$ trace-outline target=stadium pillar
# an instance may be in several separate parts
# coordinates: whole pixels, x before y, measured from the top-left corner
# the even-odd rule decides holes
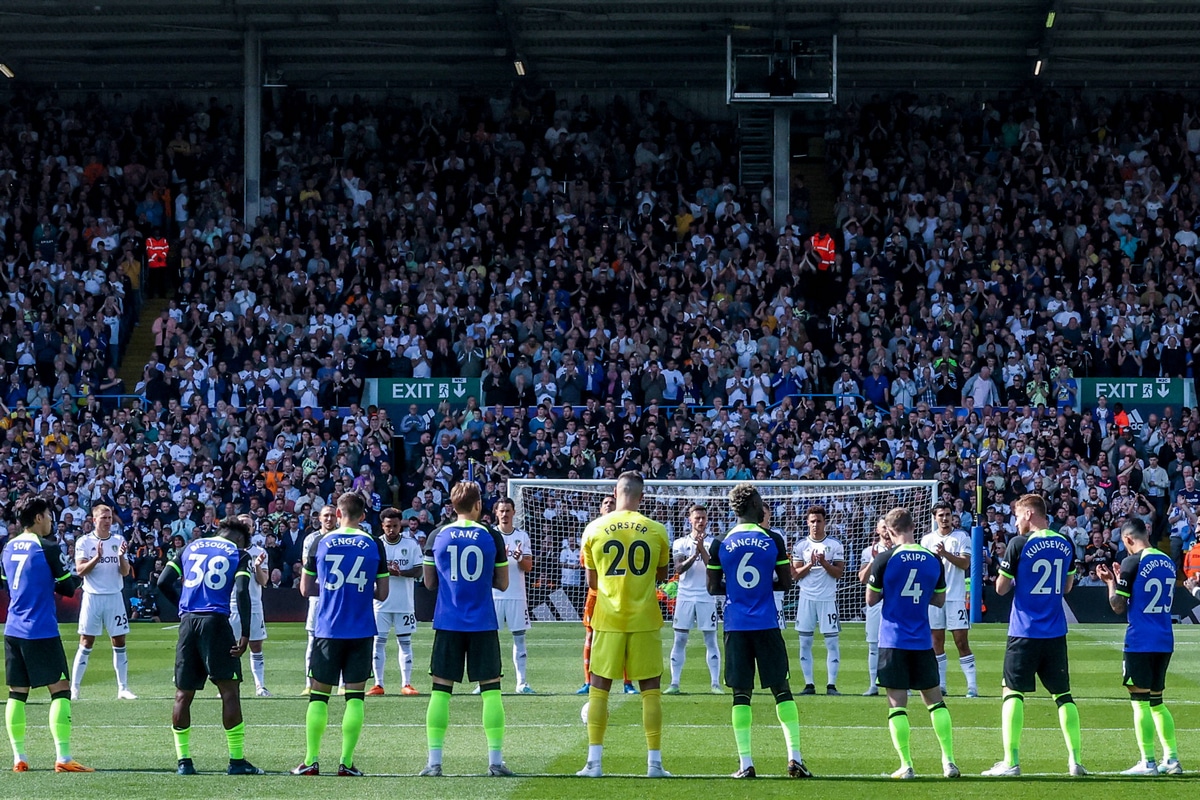
[[[773,148],[772,169],[773,218],[775,232],[782,230],[790,210],[791,156],[791,107],[780,104],[773,109]]]
[[[248,29],[244,36],[244,225],[249,232],[259,214],[262,133],[261,132],[262,110],[261,37],[255,29]]]

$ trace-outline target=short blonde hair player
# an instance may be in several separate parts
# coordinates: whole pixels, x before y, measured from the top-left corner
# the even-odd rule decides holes
[[[637,472],[625,472],[617,479],[614,511],[586,526],[582,550],[589,588],[597,589],[596,609],[592,619],[593,637],[588,713],[588,756],[586,766],[576,774],[581,777],[601,777],[603,745],[608,719],[608,697],[613,681],[623,673],[639,684],[648,752],[647,777],[668,777],[661,760],[662,713],[661,708],[661,678],[663,667],[661,640],[662,614],[657,599],[656,584],[667,578],[670,559],[670,543],[665,527],[637,511],[643,496],[644,480]]]

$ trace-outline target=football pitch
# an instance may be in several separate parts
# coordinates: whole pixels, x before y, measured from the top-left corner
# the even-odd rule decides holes
[[[252,684],[243,693],[247,758],[270,773],[263,777],[226,777],[227,756],[215,690],[200,693],[193,708],[192,755],[201,776],[177,777],[170,727],[174,626],[140,623],[129,634],[130,686],[140,700],[117,702],[108,641],[100,638],[92,655],[81,700],[73,704],[73,754],[97,774],[53,774],[53,744],[46,725],[48,694],[40,689],[30,696],[27,741],[32,772],[0,775],[0,796],[30,798],[77,796],[92,798],[328,798],[344,791],[355,797],[500,798],[629,797],[694,798],[709,790],[733,797],[979,797],[1042,798],[1057,792],[1145,792],[1152,796],[1182,797],[1200,788],[1191,769],[1200,767],[1200,628],[1177,626],[1177,648],[1168,679],[1167,700],[1174,713],[1185,776],[1131,779],[1114,776],[1138,760],[1126,691],[1120,686],[1122,626],[1073,626],[1070,637],[1073,687],[1083,726],[1083,762],[1095,775],[1070,780],[1054,704],[1044,692],[1028,699],[1022,750],[1024,778],[1004,782],[976,777],[1001,756],[999,684],[1006,629],[994,624],[972,630],[982,698],[965,700],[963,678],[952,649],[949,677],[957,762],[965,777],[955,782],[941,778],[940,751],[918,696],[910,702],[913,756],[920,781],[900,783],[879,778],[899,765],[887,731],[885,699],[864,697],[866,670],[862,625],[847,625],[842,635],[841,697],[798,697],[804,758],[818,780],[790,781],[782,778],[787,759],[769,695],[755,696],[754,756],[760,778],[750,787],[726,778],[738,765],[730,722],[730,696],[710,696],[701,637],[694,632],[680,696],[664,697],[663,765],[677,777],[648,783],[644,778],[645,750],[639,698],[613,693],[605,757],[606,779],[592,781],[572,777],[585,761],[587,740],[580,713],[582,627],[568,624],[539,625],[530,632],[529,679],[538,696],[506,695],[507,731],[505,758],[517,779],[487,779],[480,701],[461,686],[453,698],[445,755],[445,779],[411,778],[425,765],[426,672],[432,633],[423,626],[415,637],[417,697],[400,697],[394,638],[388,645],[388,696],[366,698],[366,726],[357,751],[357,766],[371,776],[348,785],[334,777],[300,778],[285,774],[305,756],[302,625],[271,625],[265,649],[269,699],[254,698]],[[343,703],[334,697],[322,753],[322,768],[336,774]],[[794,690],[800,690],[795,634],[789,631]],[[76,647],[73,626],[62,626],[69,661]],[[817,685],[824,684],[824,652],[817,638]],[[508,634],[500,634],[506,668],[512,666]],[[664,663],[670,648],[669,631],[663,630]]]

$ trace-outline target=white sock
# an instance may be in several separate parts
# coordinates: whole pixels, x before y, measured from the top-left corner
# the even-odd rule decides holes
[[[402,686],[406,686],[411,685],[413,666],[413,655],[411,635],[398,635],[397,639],[399,647],[399,654],[398,658],[402,676]]]
[[[520,686],[527,684],[527,657],[526,636],[524,631],[513,633],[513,659],[517,680],[517,685]]]
[[[314,636],[312,632],[308,632],[306,649],[305,654],[305,683],[308,684],[308,680],[310,676],[311,666],[311,660],[314,643]]]
[[[827,659],[828,685],[836,685],[840,668],[840,638],[837,634],[824,637],[824,642],[827,652]]]
[[[648,754],[647,761],[648,765],[661,765],[662,763],[661,750],[648,750]]]
[[[118,647],[113,645],[113,662],[119,690],[127,690],[127,684],[128,662],[127,651],[125,647]]]
[[[752,756],[739,756],[740,764],[740,768],[744,770],[750,768],[754,766]]]
[[[497,766],[501,765],[503,761],[502,756],[502,750],[493,750],[489,749],[489,766]]]
[[[597,764],[601,763],[603,752],[603,744],[595,745],[589,744],[588,751],[587,762],[590,764],[594,763]]]
[[[800,647],[800,661],[803,678],[806,686],[814,684],[813,669],[813,645],[814,635],[810,632],[801,632],[799,635]]]
[[[948,658],[946,653],[935,655],[937,663],[940,683],[940,687],[945,690],[947,678],[947,670]]]
[[[704,631],[703,633],[706,652],[706,659],[710,674],[710,681],[713,686],[719,686],[721,662],[721,655],[717,638],[717,632],[715,631]]]
[[[74,661],[72,671],[72,688],[78,692],[87,669],[89,658],[92,650],[81,645],[78,649]]]
[[[256,653],[250,652],[251,671],[257,689],[261,689],[265,687],[265,658],[263,652]]]
[[[966,679],[967,685],[969,691],[977,691],[977,682],[975,656],[971,654],[969,655],[960,657],[960,666]]]
[[[674,640],[670,654],[671,686],[679,686],[682,672],[686,658],[686,648],[689,636],[689,631],[675,629],[674,634]]]
[[[434,766],[440,766],[442,763],[442,748],[430,748],[428,757],[427,766],[433,767]]]
[[[382,687],[384,684],[383,680],[386,658],[387,633],[375,636],[373,664],[375,685]]]
[[[879,657],[879,649],[878,644],[868,642],[868,657],[869,689],[875,688],[877,684],[878,667]]]

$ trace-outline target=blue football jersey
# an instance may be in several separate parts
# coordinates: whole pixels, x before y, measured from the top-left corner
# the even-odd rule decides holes
[[[250,579],[251,573],[248,556],[231,541],[222,537],[209,537],[192,541],[167,565],[179,571],[183,584],[178,607],[180,613],[212,613],[228,616],[231,610],[231,600],[235,587],[235,578],[241,574]]]
[[[731,529],[723,540],[714,541],[710,549],[709,570],[724,574],[726,585],[724,623],[726,631],[754,631],[778,628],[777,613],[774,600],[773,581],[777,566],[790,564],[785,543],[780,535],[752,524],[741,524]]]
[[[1128,626],[1126,631],[1124,648],[1125,652],[1172,653],[1174,646],[1171,611],[1176,580],[1176,567],[1171,557],[1154,548],[1148,548],[1135,555],[1129,555],[1122,562],[1117,581],[1116,593],[1126,598]]]
[[[1067,623],[1062,604],[1067,579],[1075,574],[1075,545],[1062,535],[1050,530],[1043,530],[1011,539],[999,567],[999,574],[1014,581],[1012,610],[1010,614],[1008,635],[1014,637],[1041,639],[1063,636],[1067,634]]]
[[[317,578],[319,589],[319,600],[314,635],[321,638],[356,639],[375,636],[374,593],[377,580],[388,576],[384,547],[381,541],[360,530],[342,528],[323,536],[305,566],[306,573]]]
[[[494,567],[508,567],[507,552],[501,534],[482,524],[466,521],[448,523],[432,532],[426,541],[424,563],[435,567],[438,575],[438,590],[433,622],[433,629],[464,632],[498,630],[492,594]]]
[[[879,631],[879,647],[908,650],[930,650],[933,646],[928,611],[933,595],[947,591],[942,560],[928,550],[916,544],[904,544],[878,555],[872,562],[868,578],[868,590],[880,594],[884,599]]]
[[[30,532],[25,532],[7,541],[0,556],[0,568],[9,593],[9,604],[5,635],[22,639],[44,639],[59,637],[59,632],[54,595],[56,583],[73,580],[68,568],[66,555],[57,543]]]

